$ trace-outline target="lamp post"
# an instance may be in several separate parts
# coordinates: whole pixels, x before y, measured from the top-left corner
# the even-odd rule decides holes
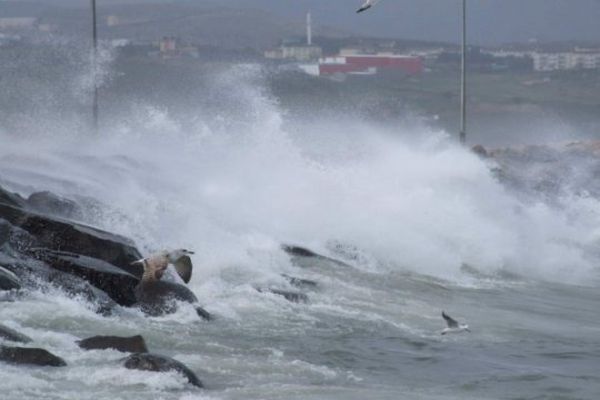
[[[91,0],[92,16],[92,40],[93,44],[92,55],[92,69],[93,89],[92,112],[92,119],[93,127],[94,131],[97,132],[98,128],[98,95],[97,72],[97,21],[96,4],[96,0]]]
[[[460,120],[460,129],[459,136],[461,145],[466,143],[466,89],[467,85],[466,78],[466,8],[466,0],[462,0],[462,36],[461,59],[461,82],[460,111],[461,115]]]

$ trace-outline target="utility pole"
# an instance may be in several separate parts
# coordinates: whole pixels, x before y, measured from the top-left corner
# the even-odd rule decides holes
[[[461,110],[460,127],[460,131],[459,135],[461,144],[466,144],[466,86],[467,88],[466,79],[466,50],[467,52],[466,43],[466,0],[462,0],[462,37],[461,60],[461,93],[460,104]]]
[[[93,122],[92,120],[94,132],[97,133],[98,129],[98,93],[97,70],[97,21],[96,4],[96,0],[91,0],[92,16],[92,39],[93,43],[92,56],[92,68],[93,90],[92,114]]]

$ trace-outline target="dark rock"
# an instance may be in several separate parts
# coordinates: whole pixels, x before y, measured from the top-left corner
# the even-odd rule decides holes
[[[78,204],[71,200],[63,198],[47,191],[37,192],[30,195],[26,202],[26,206],[34,211],[46,214],[54,215],[70,219],[75,218],[81,218],[82,214],[82,211]]]
[[[0,217],[14,226],[22,229],[35,238],[38,245],[51,250],[71,252],[105,261],[140,278],[143,271],[141,266],[131,266],[131,262],[142,258],[132,241],[124,237],[81,224],[69,222],[30,212],[0,203]]]
[[[281,275],[293,286],[295,286],[299,288],[316,288],[319,284],[315,281],[301,278],[291,276],[284,274]]]
[[[95,306],[95,311],[103,315],[111,315],[113,311],[117,306],[117,303],[113,300],[103,291],[93,286],[88,282],[76,276],[61,271],[55,270],[43,262],[32,258],[24,258],[18,259],[11,257],[5,253],[0,253],[0,265],[19,276],[25,287],[41,290],[46,290],[50,285],[59,288],[70,295],[79,297],[87,301]]]
[[[14,226],[0,216],[0,248],[5,254],[10,247],[16,251],[24,251],[27,249],[37,245],[36,239],[24,230]]]
[[[489,156],[488,152],[487,151],[484,146],[483,146],[479,144],[474,146],[471,149],[471,151],[479,156],[479,157],[484,158],[488,158]]]
[[[164,280],[160,280],[153,282],[149,282],[138,285],[135,290],[135,295],[138,302],[137,305],[146,313],[153,316],[156,316],[175,312],[177,308],[174,301],[179,301],[191,303],[195,303],[198,301],[196,296],[186,287],[180,284]]]
[[[282,245],[282,249],[287,253],[290,255],[294,256],[307,257],[319,257],[319,255],[312,251],[308,249],[302,247],[290,245]]]
[[[28,364],[42,366],[48,366],[59,367],[68,365],[62,358],[56,356],[44,349],[36,348],[28,348],[16,347],[0,346],[0,360],[3,361],[16,364]]]
[[[291,302],[298,303],[308,303],[308,296],[303,293],[283,290],[271,288],[257,288],[258,291],[262,293],[271,293],[276,295],[283,296],[287,300]]]
[[[0,203],[15,207],[23,207],[25,204],[25,199],[24,199],[19,195],[18,194],[9,192],[0,187]]]
[[[36,258],[45,262],[54,269],[76,276],[83,279],[104,292],[113,300],[120,305],[131,306],[136,303],[136,300],[134,291],[139,282],[138,278],[104,261],[89,257],[67,252],[59,252],[42,249],[34,251]]]
[[[207,311],[201,307],[197,307],[195,308],[198,315],[199,316],[203,319],[207,321],[209,321],[213,319],[212,315]]]
[[[309,249],[298,246],[288,245],[282,245],[282,250],[294,258],[301,259],[319,261],[335,264],[336,266],[349,267],[348,264],[336,259],[318,254]]]
[[[122,352],[137,353],[146,353],[148,350],[144,338],[140,335],[130,337],[108,336],[96,336],[84,339],[77,342],[80,348],[88,350],[97,349],[114,349]]]
[[[146,353],[140,353],[131,355],[125,359],[124,366],[129,369],[133,369],[146,371],[165,372],[173,370],[185,376],[192,385],[202,388],[203,385],[196,375],[190,369],[180,362],[169,357],[156,354]]]
[[[32,341],[32,339],[27,336],[16,331],[1,324],[0,325],[0,338],[11,341],[15,342],[28,343]]]
[[[8,270],[0,266],[0,290],[17,290],[21,288],[21,283],[19,279],[15,274]]]
[[[164,280],[146,285],[142,291],[138,283],[144,268],[140,265],[130,265],[133,261],[143,258],[131,240],[88,226],[59,218],[40,214],[31,210],[64,215],[75,213],[78,205],[47,192],[36,193],[29,198],[26,205],[28,209],[21,208],[24,202],[4,191],[2,199],[10,199],[0,202],[0,266],[13,273],[25,284],[38,288],[40,280],[62,288],[71,294],[83,297],[98,306],[98,311],[108,315],[117,304],[125,306],[139,305],[142,310],[152,315],[175,311],[176,307],[174,300],[192,303],[198,302],[196,296],[185,286]],[[0,287],[17,288],[15,276],[0,269]],[[209,314],[205,312],[198,312],[205,319]]]

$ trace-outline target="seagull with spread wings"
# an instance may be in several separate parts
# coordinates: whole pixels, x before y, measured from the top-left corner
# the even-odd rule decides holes
[[[190,281],[192,272],[192,263],[189,255],[195,253],[185,249],[178,249],[173,251],[163,251],[132,263],[132,264],[141,264],[144,269],[141,281],[143,283],[154,282],[159,281],[162,277],[169,264],[173,265],[178,274],[186,284]]]
[[[467,332],[471,332],[467,324],[461,324],[459,323],[451,317],[447,315],[443,310],[442,312],[442,316],[446,322],[447,323],[447,327],[442,330],[441,335],[444,335],[448,333],[460,333],[465,331]]]
[[[356,13],[360,13],[369,9],[380,1],[381,0],[366,0],[364,4],[358,9],[357,9]]]

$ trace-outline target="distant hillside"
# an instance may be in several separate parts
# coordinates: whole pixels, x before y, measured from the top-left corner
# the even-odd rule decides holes
[[[275,45],[285,38],[301,36],[305,35],[304,17],[294,18],[275,15],[264,9],[236,7],[225,7],[214,1],[193,2],[132,4],[128,2],[110,2],[98,0],[99,28],[100,38],[124,38],[142,41],[155,41],[164,36],[176,36],[197,44],[215,46],[225,48],[253,48],[261,50]],[[82,2],[58,1],[60,7],[44,3],[5,1],[0,1],[0,16],[30,16],[42,18],[44,22],[58,25],[61,33],[72,35],[87,35],[90,29],[90,20],[89,7],[82,6]],[[328,29],[315,24],[314,29],[315,36],[339,37],[344,34],[333,29]],[[108,16],[113,16],[109,25]]]

